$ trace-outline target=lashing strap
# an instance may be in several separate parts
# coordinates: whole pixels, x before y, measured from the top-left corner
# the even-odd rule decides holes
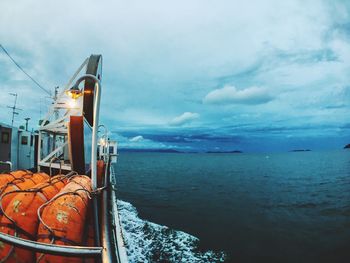
[[[5,173],[1,175],[8,175],[12,177],[13,179],[17,179],[17,177],[16,177],[11,173]]]
[[[76,242],[71,240],[64,237],[60,237],[53,234],[39,234],[41,235],[37,235],[37,239],[47,239],[52,240],[52,239],[61,241],[69,244],[74,246],[78,246],[81,245]]]
[[[15,224],[11,223],[4,223],[0,222],[0,226],[2,227],[6,227],[12,229],[21,234],[25,235],[28,239],[33,240],[35,240],[35,237],[20,227]]]

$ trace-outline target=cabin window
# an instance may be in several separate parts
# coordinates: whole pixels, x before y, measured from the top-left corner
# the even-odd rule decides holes
[[[10,136],[9,132],[4,132],[6,131],[2,132],[1,137],[1,143],[8,144],[9,142]]]
[[[31,135],[30,140],[30,146],[33,146],[34,137],[35,136]]]
[[[113,146],[109,146],[109,154],[113,154],[114,152],[114,147]]]
[[[21,144],[24,145],[28,145],[28,136],[22,136],[21,139]]]

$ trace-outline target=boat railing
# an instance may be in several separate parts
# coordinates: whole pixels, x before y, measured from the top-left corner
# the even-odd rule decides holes
[[[79,90],[79,84],[84,81],[89,80],[94,82],[93,115],[91,150],[90,172],[91,178],[92,194],[93,220],[95,247],[81,246],[71,246],[43,243],[32,240],[25,239],[0,232],[0,240],[13,246],[22,248],[41,253],[48,254],[71,257],[95,257],[97,262],[107,263],[112,262],[123,263],[127,262],[127,258],[123,240],[121,236],[121,229],[118,225],[116,230],[112,228],[116,225],[120,224],[118,215],[112,219],[112,214],[117,212],[116,203],[116,199],[114,181],[116,179],[111,177],[111,166],[112,158],[116,155],[106,150],[108,154],[103,156],[106,165],[104,183],[102,187],[98,187],[97,172],[97,162],[98,156],[97,152],[98,142],[99,115],[101,88],[101,84],[100,80],[97,76],[90,74],[85,74],[77,79],[72,89]],[[46,118],[45,117],[42,124],[39,129],[38,149],[38,171],[42,167],[48,168],[52,176],[52,169],[57,169],[61,175],[62,170],[67,171],[74,172],[71,164],[66,164],[57,157],[63,154],[68,144],[66,140],[60,145],[56,145],[55,149],[42,158],[40,150],[42,149],[41,140],[42,133],[53,133],[64,137],[69,132],[66,123],[69,113],[49,123],[48,121],[51,115],[54,115],[58,102],[57,100]],[[71,84],[78,74],[76,73],[69,83]],[[106,128],[106,140],[108,143],[108,133]],[[113,248],[114,244],[118,246]],[[83,65],[87,64],[86,60]],[[78,71],[80,72],[82,66]],[[111,200],[114,202],[112,205]]]
[[[0,233],[0,240],[8,244],[10,244],[16,247],[24,248],[25,249],[29,249],[34,252],[38,252],[48,254],[64,256],[73,257],[71,256],[80,257],[101,257],[103,249],[103,247],[93,247],[75,246],[71,246],[51,244],[38,242],[17,237],[3,233]]]
[[[7,161],[3,162],[5,161],[0,161],[0,165],[5,166],[5,168],[7,165],[8,169],[6,168],[7,169],[5,170],[11,171],[13,166],[11,162],[9,161]]]

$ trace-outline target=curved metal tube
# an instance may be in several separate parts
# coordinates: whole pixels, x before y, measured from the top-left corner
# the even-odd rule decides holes
[[[0,161],[0,164],[8,165],[9,167],[9,171],[12,171],[12,166],[13,168],[12,162],[8,161],[3,162],[5,161],[3,161]]]
[[[97,190],[97,137],[99,122],[99,112],[101,92],[101,84],[99,79],[94,75],[90,74],[86,74],[77,79],[77,80],[73,87],[74,88],[78,88],[79,84],[84,80],[88,78],[92,79],[95,83],[95,87],[93,109],[93,121],[94,119],[92,130],[92,134],[91,157],[91,175],[92,189],[93,191]],[[100,228],[98,210],[98,205],[96,197],[92,199],[93,203],[94,222],[95,240],[95,244],[97,245],[101,244],[100,239],[100,234],[99,230]]]
[[[55,245],[37,242],[16,237],[4,233],[0,233],[0,240],[6,243],[19,247],[37,252],[55,255],[66,256],[90,257],[99,257],[102,255],[103,247],[91,247],[69,246]]]
[[[95,190],[97,189],[97,171],[96,167],[97,161],[97,134],[99,123],[98,125],[99,119],[99,112],[101,89],[101,85],[100,80],[94,75],[90,74],[86,74],[77,79],[77,80],[73,86],[73,88],[78,88],[79,84],[86,79],[89,78],[95,81],[95,93],[93,114],[94,116],[94,121],[92,129],[92,138],[91,159],[91,171],[92,189]]]

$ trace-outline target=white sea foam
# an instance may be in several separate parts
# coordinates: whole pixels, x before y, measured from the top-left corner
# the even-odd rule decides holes
[[[206,262],[224,262],[225,254],[221,252],[217,253],[210,251],[202,252],[198,250],[199,239],[185,232],[173,230],[165,226],[159,225],[139,218],[136,208],[128,202],[119,200],[117,202],[124,236],[124,240],[126,244],[128,258],[131,263],[172,262],[189,262],[193,263]]]

